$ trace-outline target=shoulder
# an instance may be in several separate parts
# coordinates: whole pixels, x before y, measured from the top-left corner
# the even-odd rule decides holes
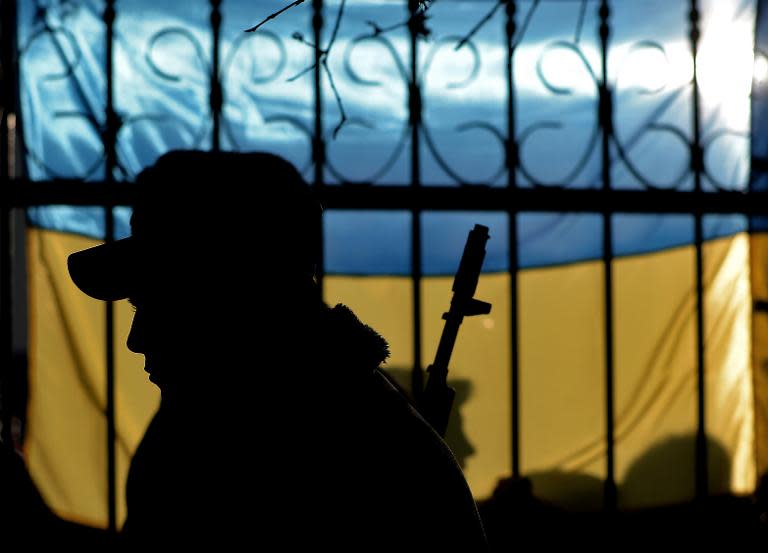
[[[371,375],[366,410],[366,416],[375,437],[379,442],[376,452],[394,466],[406,467],[402,471],[406,477],[416,476],[423,486],[433,480],[439,480],[444,484],[448,483],[463,496],[471,498],[467,484],[458,462],[449,447],[442,438],[425,420],[406,396],[390,379],[382,370],[378,369]]]
[[[397,505],[388,505],[389,512],[399,510],[404,517],[413,517],[424,530],[418,534],[423,537],[430,536],[431,546],[441,542],[471,544],[478,546],[485,543],[484,533],[474,499],[459,464],[448,446],[418,412],[408,399],[380,369],[371,376],[368,415],[376,442],[372,446],[382,488],[380,497],[391,497]],[[400,520],[396,524],[408,528],[408,523]],[[403,502],[402,497],[408,497],[408,505]]]

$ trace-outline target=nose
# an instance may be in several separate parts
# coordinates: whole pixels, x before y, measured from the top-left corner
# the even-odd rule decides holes
[[[142,354],[146,352],[146,338],[144,318],[139,309],[137,309],[133,319],[130,331],[126,341],[126,344],[129,350],[135,353]]]

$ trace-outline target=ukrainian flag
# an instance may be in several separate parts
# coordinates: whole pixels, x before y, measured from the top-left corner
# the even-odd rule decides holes
[[[602,216],[594,214],[522,213],[513,221],[500,205],[499,212],[421,212],[421,320],[413,321],[412,212],[327,210],[324,219],[324,294],[328,303],[344,302],[390,342],[392,356],[383,367],[408,388],[413,365],[428,366],[436,349],[452,282],[468,231],[477,223],[489,226],[491,238],[476,297],[493,303],[492,314],[464,320],[449,373],[459,394],[447,437],[477,498],[489,497],[499,479],[511,474],[511,298],[510,248],[517,247],[521,470],[533,479],[536,495],[576,509],[600,509],[605,471],[605,314]],[[616,476],[621,507],[632,508],[683,501],[693,498],[697,392],[694,219],[690,215],[615,215],[613,221],[613,309]],[[30,209],[27,236],[30,388],[25,449],[29,467],[47,502],[64,517],[104,526],[107,520],[104,305],[78,292],[66,271],[66,256],[104,240],[103,209],[58,206]],[[707,427],[711,493],[749,493],[768,462],[765,442],[767,393],[768,325],[765,314],[753,312],[753,301],[768,296],[768,236],[743,216],[705,216],[703,258]],[[103,101],[103,22],[92,8],[35,10],[32,2],[19,2],[22,116],[28,176],[39,181],[58,176],[104,179],[99,136],[81,112]],[[206,77],[195,41],[205,44],[208,3],[201,0],[180,14],[143,1],[118,11],[117,81],[119,110],[129,115],[118,146],[127,178],[170,148],[211,146],[204,115]],[[542,139],[549,126],[532,133],[520,152],[529,167],[541,166],[537,177],[521,175],[522,187],[568,175],[593,123],[595,97],[581,94],[580,82],[531,81],[548,64],[571,63],[545,44],[571,37],[579,6],[543,2],[519,51],[520,128],[568,110],[565,134]],[[229,147],[276,150],[303,167],[307,149],[299,123],[311,118],[309,82],[277,80],[255,90],[235,71],[228,86]],[[497,187],[504,178],[485,175],[496,144],[457,137],[450,116],[460,112],[498,122],[503,115],[503,46],[500,23],[475,37],[486,63],[467,92],[433,93],[424,113],[443,149],[468,175],[475,171]],[[142,360],[124,347],[133,313],[124,301],[115,307],[117,470],[120,495],[132,454],[158,404],[158,394],[142,370]],[[389,95],[376,88],[360,96],[360,80],[349,77],[338,82],[350,113],[376,112],[381,132],[353,126],[328,147],[338,166],[363,178],[398,134],[405,104],[388,108]],[[685,2],[615,3],[616,48],[625,54],[649,36],[660,37],[670,68],[685,71]],[[294,10],[263,35],[262,61],[245,66],[255,81],[279,70],[282,78],[303,67],[307,51],[274,38],[308,26],[308,14]],[[724,32],[737,31],[734,49],[747,40],[746,57],[752,56],[756,1],[724,0],[704,13],[703,45],[721,43]],[[712,93],[705,130],[750,131],[748,93],[722,99],[715,84],[704,77],[701,88]],[[746,187],[750,156],[749,141],[728,138],[711,144],[713,175],[738,187]],[[638,138],[634,162],[657,169],[663,182],[682,164],[681,191],[692,187],[678,147],[662,136],[657,141]],[[352,1],[349,27],[339,38],[354,61],[353,36],[366,22],[403,14],[399,3]],[[233,50],[244,22],[258,17],[251,2],[232,1],[225,4],[225,38],[235,61],[245,50]],[[617,112],[627,128],[637,130],[649,100],[631,92],[641,85],[631,82],[617,98]],[[455,12],[435,12],[435,28],[457,32],[486,11],[471,2],[457,2]],[[672,85],[654,101],[673,108],[659,124],[689,126],[689,99]],[[425,150],[424,180],[427,185],[451,180],[438,158]],[[573,187],[593,187],[599,158],[587,157]],[[628,166],[617,164],[614,181],[629,189],[642,186]],[[381,179],[405,184],[407,163],[398,157]],[[377,66],[384,91],[398,89],[396,69]],[[117,237],[127,234],[127,209],[116,209]],[[422,335],[422,359],[413,359],[415,332]],[[596,37],[583,31],[587,59]],[[570,89],[564,104],[548,91]],[[518,244],[509,244],[511,224],[517,224]],[[281,119],[269,111],[277,106],[292,115]],[[588,15],[582,28],[596,28],[596,16]],[[118,495],[119,519],[124,518],[124,497]],[[331,63],[343,75],[343,59]],[[732,31],[717,26],[726,17]],[[523,12],[534,4],[519,1]]]

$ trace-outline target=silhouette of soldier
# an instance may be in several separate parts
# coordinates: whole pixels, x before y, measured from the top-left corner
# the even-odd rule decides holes
[[[84,293],[101,300],[129,299],[136,310],[127,346],[144,355],[149,379],[161,389],[161,404],[132,460],[126,486],[127,518],[119,540],[129,547],[151,545],[267,546],[272,550],[322,549],[365,551],[375,550],[484,551],[484,534],[471,493],[452,452],[378,369],[389,353],[386,341],[341,304],[331,308],[322,302],[315,276],[320,250],[321,207],[293,165],[274,155],[177,151],[166,154],[138,176],[131,237],[72,254],[68,265],[72,279]]]

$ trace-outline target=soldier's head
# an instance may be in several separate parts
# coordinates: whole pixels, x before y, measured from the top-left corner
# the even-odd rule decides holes
[[[200,359],[207,355],[226,355],[261,324],[280,321],[320,300],[314,278],[320,243],[321,206],[296,169],[284,159],[265,153],[240,153],[177,151],[166,154],[139,175],[135,184],[135,205],[131,221],[132,236],[72,254],[68,260],[70,275],[77,286],[89,296],[106,301],[128,299],[137,308],[128,342],[130,350],[146,355],[148,367],[155,365],[152,379],[162,386],[162,367],[168,366],[171,357]]]

